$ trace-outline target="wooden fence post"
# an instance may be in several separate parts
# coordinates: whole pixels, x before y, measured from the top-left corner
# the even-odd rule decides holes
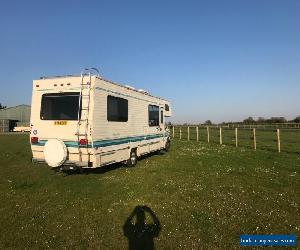
[[[281,152],[281,148],[280,135],[280,129],[277,129],[277,144],[278,152],[280,153]]]
[[[182,130],[180,126],[180,139],[182,139]]]
[[[238,146],[238,130],[239,129],[235,128],[235,142],[237,148]]]
[[[221,126],[219,130],[221,131],[219,131],[220,135],[220,145],[222,145],[222,128]]]
[[[175,127],[173,125],[173,140],[175,137]]]
[[[253,128],[253,142],[254,150],[256,150],[256,130],[257,129]]]
[[[207,141],[209,144],[210,140],[209,127],[208,125],[207,127]]]
[[[187,127],[188,139],[189,141],[190,139],[190,129],[191,128]]]
[[[196,140],[199,141],[199,134],[198,125],[196,128]]]

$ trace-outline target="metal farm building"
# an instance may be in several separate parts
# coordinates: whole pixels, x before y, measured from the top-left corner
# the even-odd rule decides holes
[[[0,132],[7,132],[12,131],[15,126],[30,126],[30,114],[31,106],[29,105],[19,105],[17,106],[8,108],[0,110]]]

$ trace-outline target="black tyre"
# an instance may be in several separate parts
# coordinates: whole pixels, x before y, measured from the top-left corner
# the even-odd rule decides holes
[[[127,160],[127,164],[125,164],[129,167],[134,167],[137,163],[137,154],[135,149],[133,149],[132,151],[131,149],[130,158]]]
[[[170,150],[171,144],[170,140],[166,140],[168,141],[166,142],[164,150],[167,152]]]

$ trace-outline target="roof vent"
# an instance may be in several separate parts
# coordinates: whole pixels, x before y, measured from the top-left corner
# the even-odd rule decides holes
[[[138,89],[138,92],[143,93],[149,95],[149,94],[146,90],[142,89]]]
[[[135,90],[135,88],[129,85],[125,85],[126,88],[133,90]]]

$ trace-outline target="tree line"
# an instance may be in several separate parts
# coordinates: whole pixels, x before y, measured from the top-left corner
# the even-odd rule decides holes
[[[5,107],[7,106],[2,106],[1,102],[0,104],[0,110],[3,109],[7,108]]]
[[[268,124],[269,123],[288,123],[286,122],[293,123],[299,123],[300,121],[300,116],[297,116],[297,117],[291,120],[288,120],[284,117],[272,117],[267,119],[263,117],[258,117],[256,120],[252,118],[254,117],[249,117],[243,120],[242,124],[256,124],[256,123],[260,124],[264,123]]]
[[[266,124],[285,123],[300,123],[300,116],[298,116],[295,118],[291,120],[288,120],[284,117],[273,117],[269,118],[259,117],[255,120],[254,118],[250,116],[242,121],[238,122],[225,122],[219,123],[223,125],[234,124]],[[202,125],[212,125],[214,124],[211,120],[206,120]],[[172,123],[168,121],[168,125],[172,125]],[[186,123],[182,124],[185,125],[189,125]]]

